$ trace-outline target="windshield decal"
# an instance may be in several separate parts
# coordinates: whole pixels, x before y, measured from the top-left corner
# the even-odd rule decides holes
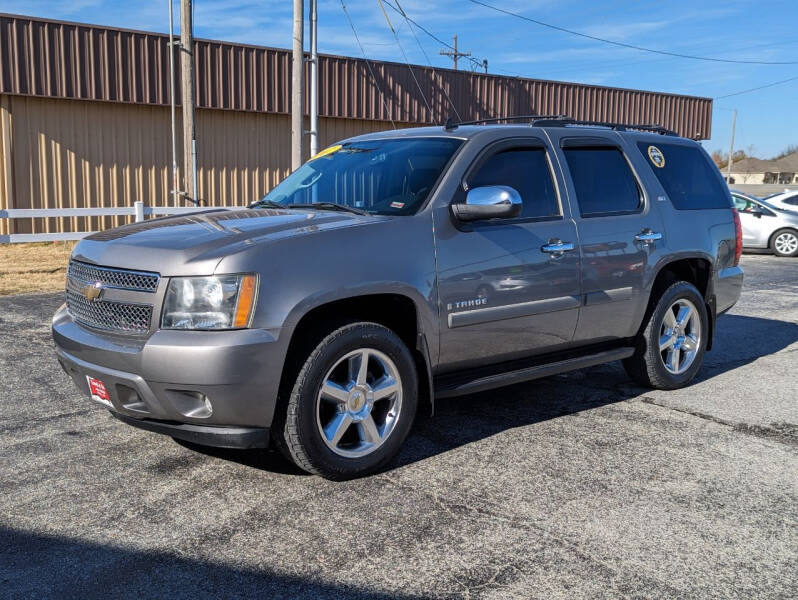
[[[334,145],[327,148],[319,152],[315,155],[309,159],[311,161],[334,153],[338,151],[343,147],[339,143],[338,145]]]

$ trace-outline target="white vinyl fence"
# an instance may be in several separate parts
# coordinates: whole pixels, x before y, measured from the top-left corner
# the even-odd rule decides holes
[[[155,206],[144,206],[143,202],[137,200],[132,207],[82,208],[48,209],[0,209],[0,219],[18,219],[62,217],[126,216],[134,216],[136,222],[144,221],[145,216],[158,216],[187,214],[205,210],[223,208],[228,207],[214,207],[192,206],[183,207]],[[0,235],[0,243],[42,242],[51,241],[79,240],[95,232],[91,231],[79,231],[77,232],[17,234]]]

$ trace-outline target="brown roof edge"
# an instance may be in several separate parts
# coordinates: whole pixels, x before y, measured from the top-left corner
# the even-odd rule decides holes
[[[442,89],[447,91],[462,120],[524,114],[567,114],[575,118],[632,123],[658,123],[688,137],[707,139],[711,132],[712,100],[708,98],[595,85],[486,74],[417,65],[412,65],[423,92],[419,91],[406,63],[368,60],[376,76],[376,86],[362,58],[320,55],[320,116],[429,124],[441,123],[454,114]],[[0,13],[0,93],[47,97],[163,105],[169,102],[167,34]],[[290,51],[283,49],[198,38],[196,48],[197,107],[202,108],[277,113],[288,113],[290,105]]]
[[[631,88],[555,80],[547,80],[508,74],[486,73],[456,70],[446,67],[440,67],[411,63],[411,67],[421,69],[480,76],[487,77],[546,83],[556,83],[589,88],[630,92],[637,92],[662,96],[690,98],[712,101],[712,97],[697,96],[693,95],[635,88]],[[109,26],[100,24],[51,19],[40,17],[0,12],[0,18],[24,19],[38,22],[99,29],[151,36],[168,37],[168,33]],[[269,50],[277,52],[292,52],[288,49],[277,47],[215,39],[197,37],[194,41],[257,50]],[[325,53],[319,53],[319,57],[366,62],[365,58]],[[371,64],[377,63],[407,68],[407,63],[397,61],[375,60],[368,59]],[[179,31],[174,35],[179,39]]]

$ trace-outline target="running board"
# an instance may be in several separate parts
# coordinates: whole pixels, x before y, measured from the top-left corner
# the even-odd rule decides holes
[[[444,398],[474,393],[558,374],[627,358],[633,355],[635,351],[633,347],[620,347],[591,354],[499,373],[489,375],[472,379],[461,379],[456,382],[451,382],[451,377],[447,377],[448,383],[435,387],[435,398]]]

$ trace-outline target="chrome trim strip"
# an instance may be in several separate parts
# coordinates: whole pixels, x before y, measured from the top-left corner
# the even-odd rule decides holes
[[[585,294],[585,306],[591,306],[619,301],[630,300],[633,294],[633,286],[606,290],[602,290],[591,292]]]
[[[579,296],[565,296],[563,297],[549,298],[527,302],[451,313],[448,316],[448,328],[453,328],[515,318],[530,316],[545,313],[577,308],[582,304]]]

